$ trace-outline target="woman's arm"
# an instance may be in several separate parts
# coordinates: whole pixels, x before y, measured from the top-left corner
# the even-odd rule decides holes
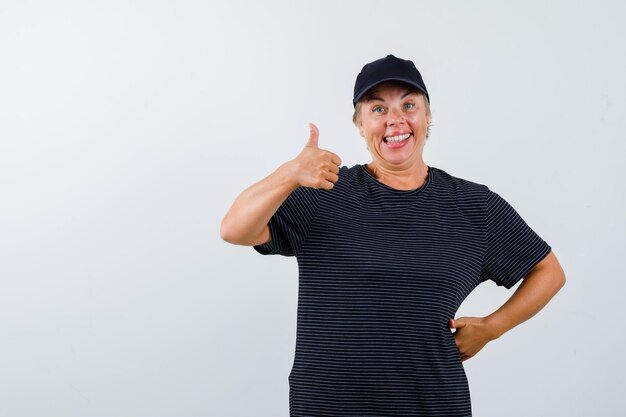
[[[259,240],[270,240],[268,227],[268,223],[271,217],[298,185],[294,178],[291,166],[292,160],[283,164],[270,175],[241,192],[221,222],[220,233],[221,238],[229,243],[241,245],[251,245],[265,243]]]
[[[564,285],[566,281],[565,274],[552,250],[524,279],[513,295],[496,311],[485,318],[488,327],[492,333],[493,339],[496,339],[514,327],[532,317],[544,307],[549,301]]]
[[[485,317],[462,317],[454,320],[449,318],[449,327],[457,329],[453,335],[462,360],[464,361],[474,356],[489,342],[498,338],[509,330],[532,317],[545,306],[552,297],[562,288],[566,281],[564,272],[552,250],[523,280],[519,287],[506,303],[495,312]]]

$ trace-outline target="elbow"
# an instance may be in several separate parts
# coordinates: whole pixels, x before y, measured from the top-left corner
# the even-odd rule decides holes
[[[552,274],[552,278],[553,286],[555,289],[555,293],[561,290],[565,284],[566,280],[566,277],[564,272],[560,267],[559,269],[554,271]]]
[[[227,215],[222,221],[220,227],[220,238],[224,241],[236,245],[248,245],[246,237],[240,227],[233,226],[233,222],[228,219]]]
[[[223,219],[220,226],[220,237],[222,240],[227,242],[233,244],[235,243],[235,239],[232,228],[229,224],[227,220],[227,216],[223,218]]]
[[[555,275],[558,277],[559,289],[563,287],[565,284],[566,280],[566,276],[564,271],[562,267],[558,261],[557,261],[555,269]]]
[[[555,287],[557,287],[557,291],[561,289],[565,285],[566,279],[565,273],[554,253],[551,251],[548,256],[543,259],[538,266],[542,269],[545,270],[550,277],[552,282]]]

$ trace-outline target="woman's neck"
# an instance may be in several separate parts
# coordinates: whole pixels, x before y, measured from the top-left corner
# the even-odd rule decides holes
[[[399,190],[413,190],[422,186],[426,181],[429,174],[428,172],[429,168],[426,164],[422,162],[406,169],[391,169],[380,166],[374,162],[369,162],[367,166],[368,171],[380,182],[386,185]]]

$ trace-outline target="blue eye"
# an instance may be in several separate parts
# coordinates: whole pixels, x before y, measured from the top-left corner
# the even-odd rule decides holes
[[[377,111],[379,110],[383,110],[384,112],[384,109],[382,107],[378,106],[372,109],[373,112],[376,112],[381,113]]]
[[[416,105],[412,103],[407,103],[406,102],[405,107],[407,106],[411,106],[412,107],[408,107],[406,108],[410,108],[409,109],[414,107]]]

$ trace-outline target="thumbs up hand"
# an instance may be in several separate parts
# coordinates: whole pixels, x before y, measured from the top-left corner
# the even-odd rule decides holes
[[[338,180],[339,167],[342,162],[341,158],[335,153],[318,148],[319,133],[318,129],[313,123],[309,123],[310,134],[307,142],[305,146],[298,156],[291,161],[293,164],[293,174],[297,183],[301,186],[326,189],[330,190]]]

